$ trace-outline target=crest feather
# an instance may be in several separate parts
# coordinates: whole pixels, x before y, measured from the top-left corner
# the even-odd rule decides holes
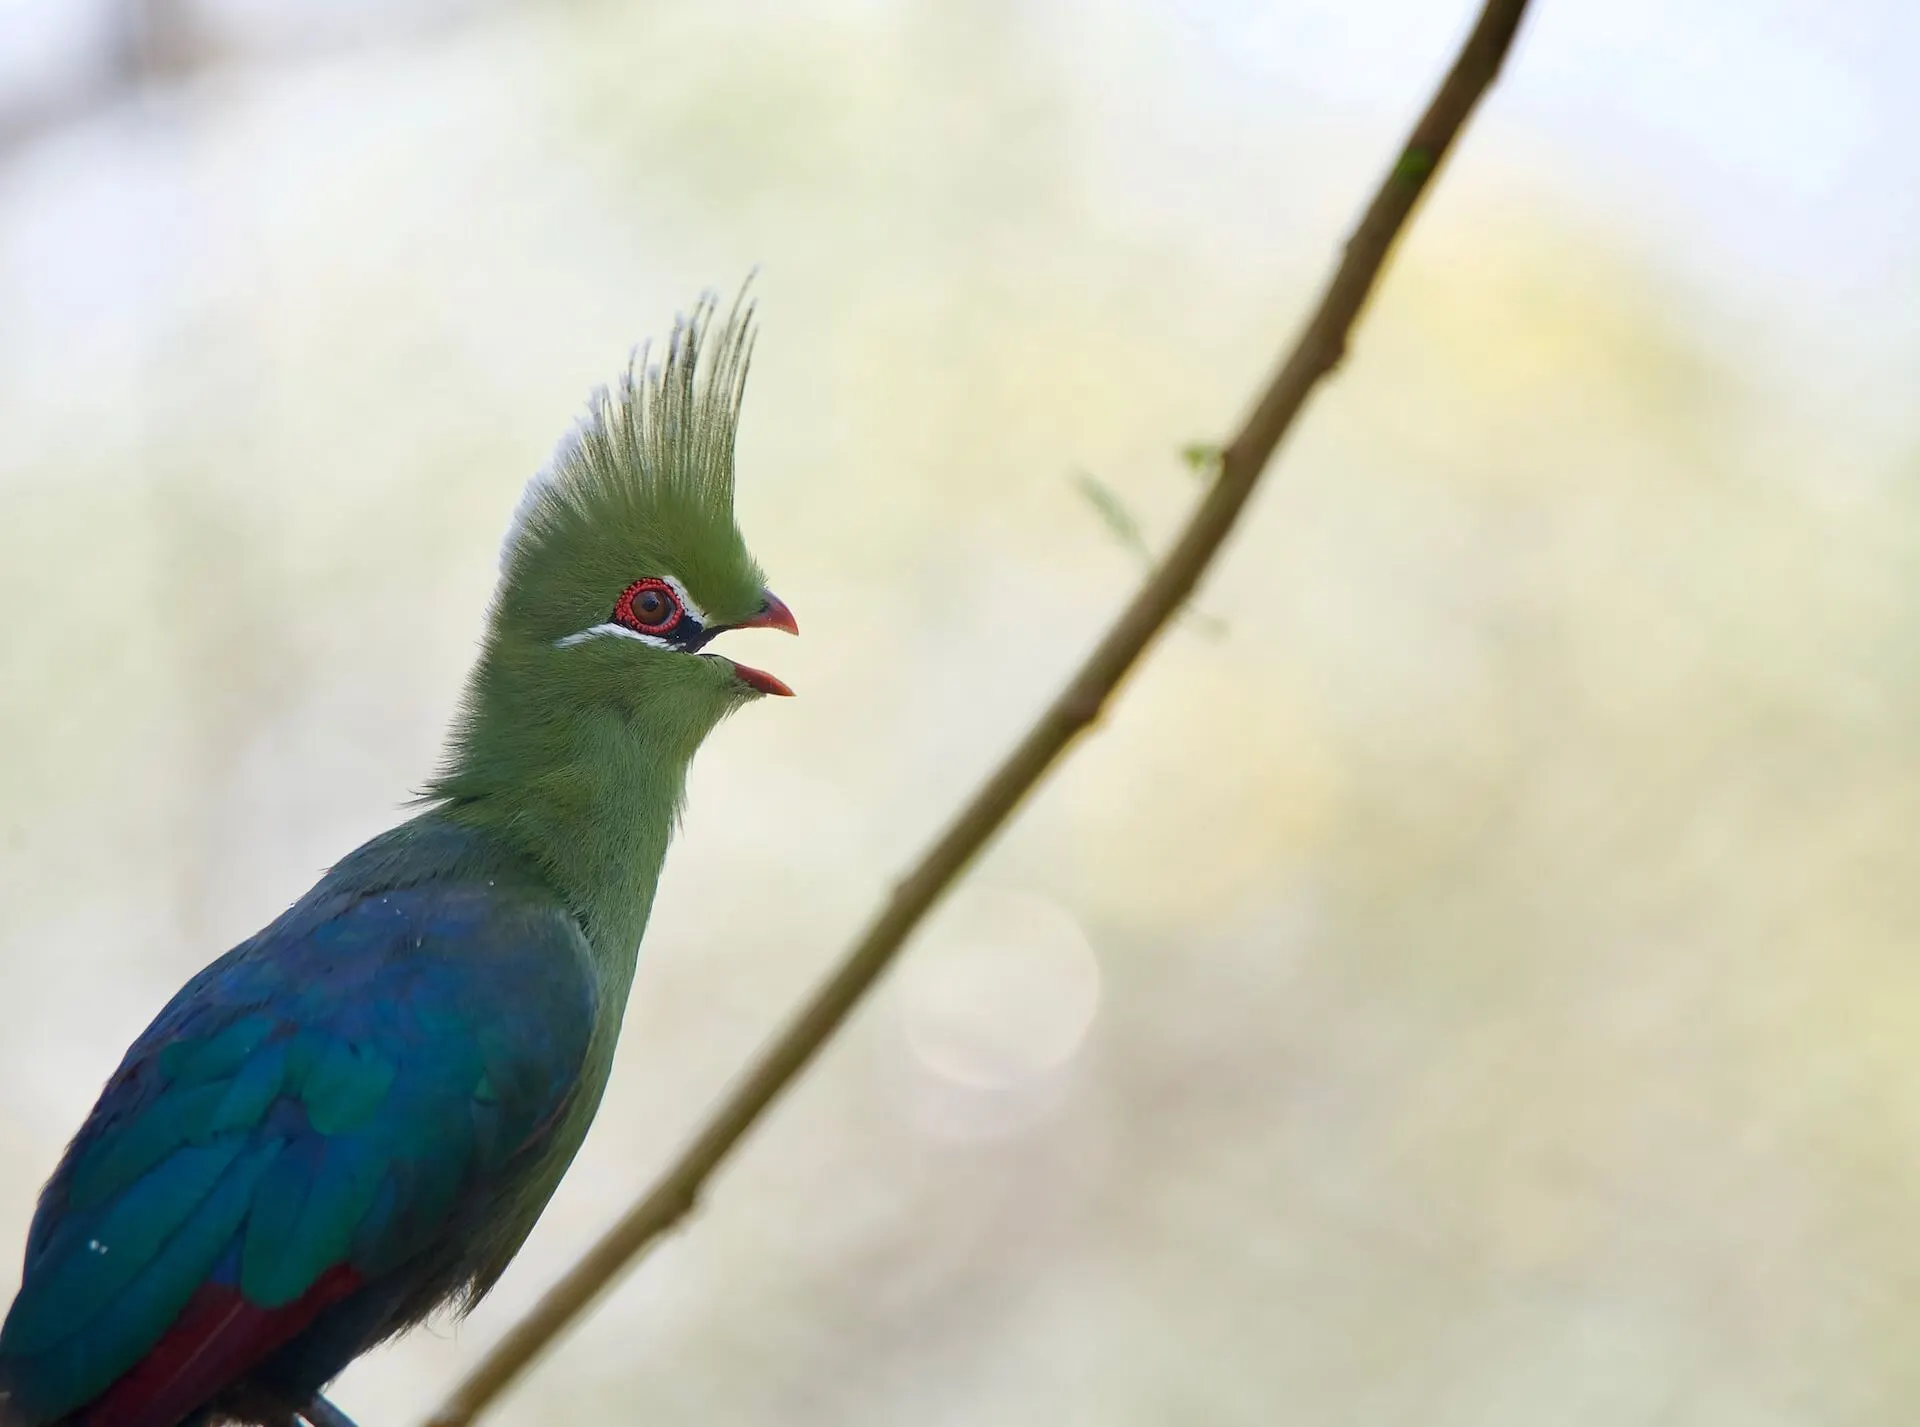
[[[716,331],[717,294],[704,293],[688,314],[677,317],[661,361],[651,361],[651,342],[637,349],[616,386],[596,389],[585,413],[525,487],[502,545],[500,564],[503,577],[509,573],[519,552],[555,530],[607,514],[675,506],[731,526],[733,518],[735,441],[744,389],[756,333],[755,308],[743,290]]]

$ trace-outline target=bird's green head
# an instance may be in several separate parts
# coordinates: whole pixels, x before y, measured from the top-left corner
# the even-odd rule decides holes
[[[657,363],[642,349],[615,390],[597,392],[585,417],[528,485],[505,540],[486,642],[453,743],[451,765],[433,787],[436,795],[459,798],[507,780],[547,777],[559,766],[635,752],[684,761],[723,717],[749,700],[791,692],[772,675],[735,663],[708,647],[717,634],[751,626],[798,632],[791,612],[769,590],[735,523],[733,498],[735,433],[753,336],[751,307],[739,302],[722,322],[708,298],[676,325]],[[618,739],[617,755],[602,745]]]

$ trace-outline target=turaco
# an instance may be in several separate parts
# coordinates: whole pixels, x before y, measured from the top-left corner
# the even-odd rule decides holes
[[[722,719],[751,700],[790,692],[778,679],[709,651],[714,636],[748,626],[798,631],[742,541],[733,512],[735,430],[753,335],[747,306],[718,321],[710,299],[676,326],[663,357],[602,394],[524,494],[508,533],[482,651],[421,812],[350,853],[282,916],[191,979],[128,1050],[44,1190],[27,1239],[22,1285],[0,1332],[0,1426],[156,1427],[346,1421],[321,1391],[355,1357],[447,1305],[462,1311],[488,1292],[528,1235],[580,1146],[603,1095],[659,874],[696,749]]]

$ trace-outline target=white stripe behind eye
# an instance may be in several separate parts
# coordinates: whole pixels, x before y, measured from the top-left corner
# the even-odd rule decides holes
[[[661,636],[642,632],[614,622],[604,622],[556,640],[556,647],[570,647],[598,637],[609,635],[633,639],[653,647],[681,652],[676,645]],[[678,579],[670,575],[656,577],[671,588],[681,604],[684,618],[690,618],[705,628],[708,624],[707,616]]]

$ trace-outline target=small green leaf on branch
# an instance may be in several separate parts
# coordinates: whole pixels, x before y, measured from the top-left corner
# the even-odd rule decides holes
[[[1196,476],[1211,479],[1217,476],[1223,457],[1223,448],[1215,443],[1197,441],[1188,443],[1180,448],[1180,458]]]
[[[1144,563],[1151,564],[1154,556],[1144,537],[1140,525],[1117,492],[1091,473],[1084,470],[1076,470],[1073,475],[1075,486],[1093,507],[1112,534]]]
[[[1117,492],[1090,472],[1077,469],[1073,474],[1075,486],[1093,507],[1115,538],[1135,556],[1144,568],[1151,570],[1155,563],[1155,558],[1138,522]],[[1210,638],[1219,638],[1227,632],[1226,622],[1188,603],[1181,615],[1195,628]]]

